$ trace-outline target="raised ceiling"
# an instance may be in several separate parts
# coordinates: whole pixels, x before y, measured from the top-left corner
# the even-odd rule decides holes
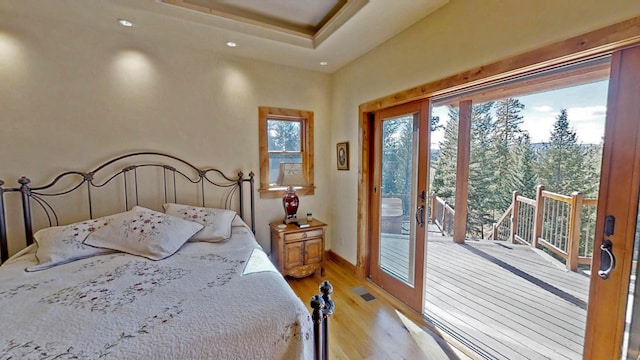
[[[403,30],[445,5],[450,0],[59,0],[53,1],[31,0],[0,0],[0,20],[4,14],[12,19],[32,19],[45,18],[56,21],[78,23],[104,31],[132,32],[131,36],[146,40],[176,42],[189,46],[237,56],[263,60],[269,62],[324,72],[333,72],[366,53]],[[133,28],[125,29],[117,25],[117,18],[126,18],[134,23]],[[232,49],[225,45],[228,40],[239,45]]]
[[[273,0],[266,1],[248,0],[159,0],[165,3],[236,21],[251,26],[261,27],[268,30],[274,30],[283,34],[292,36],[281,39],[292,44],[315,48],[354,15],[366,4],[368,0]],[[261,36],[269,38],[270,32],[263,32]],[[303,39],[303,42],[293,40],[294,38]]]

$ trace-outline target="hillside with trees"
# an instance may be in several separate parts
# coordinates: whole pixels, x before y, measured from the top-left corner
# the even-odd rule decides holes
[[[522,129],[524,105],[515,97],[473,106],[471,129],[471,152],[469,174],[468,213],[468,237],[485,237],[487,229],[508,207],[511,202],[512,193],[516,190],[526,197],[534,198],[536,184],[543,184],[546,190],[568,195],[575,191],[581,192],[588,198],[597,197],[602,145],[588,145],[579,143],[575,130],[570,127],[570,121],[566,109],[561,110],[550,132],[550,139],[548,143],[541,144],[532,144],[528,132]],[[450,109],[438,158],[432,166],[432,180],[431,191],[449,203],[454,205],[456,168],[458,117],[458,109]]]

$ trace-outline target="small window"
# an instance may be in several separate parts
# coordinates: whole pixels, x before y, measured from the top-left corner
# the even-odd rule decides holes
[[[292,185],[300,195],[314,194],[313,175],[313,113],[306,111],[265,107],[259,107],[260,127],[260,139],[259,143],[261,167],[260,172],[260,190],[261,197],[281,197],[283,190]]]

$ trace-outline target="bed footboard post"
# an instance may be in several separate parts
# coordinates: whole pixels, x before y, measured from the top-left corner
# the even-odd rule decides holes
[[[329,339],[328,333],[329,325],[328,319],[334,312],[334,303],[330,295],[333,291],[333,287],[329,281],[325,280],[320,287],[320,291],[325,304],[323,311],[323,318],[322,323],[323,331],[323,359],[324,360],[328,359]]]
[[[20,185],[20,191],[22,196],[23,218],[24,225],[25,229],[25,237],[27,246],[32,244],[33,242],[32,220],[31,216],[30,203],[31,189],[28,184],[32,181],[23,175],[18,181]]]
[[[323,299],[320,295],[316,295],[312,297],[310,305],[313,310],[312,317],[314,328],[314,359],[319,360],[324,359],[323,349],[322,342],[322,334],[321,327],[323,320],[324,316],[323,311],[325,304]]]
[[[6,231],[6,224],[4,202],[4,194],[5,190],[2,186],[4,185],[4,181],[0,180],[0,264],[8,259],[8,243]]]
[[[239,198],[240,200],[240,213],[242,218],[246,221],[246,218],[244,212],[244,195],[243,186],[244,182],[249,182],[250,213],[251,219],[251,230],[255,235],[255,205],[254,182],[254,177],[255,175],[253,171],[251,171],[248,176],[248,178],[244,178],[242,172],[238,173]]]
[[[255,234],[255,203],[254,182],[254,177],[255,175],[253,171],[249,172],[250,192],[251,214],[251,227],[254,234]]]
[[[244,219],[245,218],[244,209],[244,186],[243,188],[244,178],[243,179],[244,174],[241,170],[239,173],[238,171],[238,178],[237,182],[239,194],[239,205],[240,217]]]

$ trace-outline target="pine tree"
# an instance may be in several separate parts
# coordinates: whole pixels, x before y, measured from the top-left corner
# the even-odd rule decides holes
[[[445,133],[444,138],[439,145],[440,151],[439,157],[435,165],[434,176],[432,186],[432,192],[445,200],[448,204],[453,204],[454,200],[456,185],[456,169],[457,159],[458,137],[458,113],[457,109],[450,109],[449,114],[449,118],[445,126]]]
[[[409,127],[406,117],[397,119],[388,120],[383,123],[382,154],[382,176],[381,193],[386,195],[391,194],[399,194],[410,193],[407,189],[408,185],[406,176],[407,168],[411,166],[409,157],[412,146],[412,138],[408,138],[407,132],[411,135],[413,128],[412,123]]]
[[[493,102],[489,102],[484,104],[474,105],[472,110],[469,176],[467,233],[471,237],[478,237],[483,238],[485,226],[492,223],[491,209],[495,207],[496,197],[496,186],[493,178],[495,165],[495,154],[493,145],[496,127],[491,114]]]
[[[601,141],[600,143],[586,146],[585,151],[585,164],[586,170],[585,174],[588,180],[586,182],[582,191],[586,199],[587,198],[597,198],[599,188],[601,167],[603,147],[603,142]]]
[[[538,174],[539,182],[544,185],[546,190],[566,195],[570,194],[574,191],[583,191],[589,188],[590,182],[593,182],[591,167],[587,166],[586,161],[586,155],[582,145],[578,144],[576,131],[570,128],[566,109],[562,109],[555,122],[551,133],[550,142],[544,146],[539,155],[538,168]]]
[[[512,186],[514,182],[513,175],[513,170],[517,168],[517,164],[514,162],[513,151],[517,144],[522,132],[521,127],[523,120],[521,113],[525,106],[518,99],[512,98],[506,98],[496,102],[495,137],[495,159],[496,163],[495,167],[496,195],[497,200],[496,209],[499,214],[505,211],[511,202],[511,195],[514,190]]]
[[[519,137],[518,142],[513,151],[513,162],[514,166],[511,170],[511,189],[514,191],[518,191],[524,196],[530,198],[535,198],[536,194],[536,190],[535,189],[538,183],[535,168],[536,157],[530,141],[530,137],[527,132],[523,132],[522,136]]]
[[[414,123],[415,119],[411,116],[395,120],[403,122],[397,135],[397,143],[396,160],[398,164],[396,175],[396,188],[397,194],[408,197],[404,201],[405,205],[407,205],[408,198],[411,193],[411,188],[413,179],[412,174],[415,157],[414,150]]]

